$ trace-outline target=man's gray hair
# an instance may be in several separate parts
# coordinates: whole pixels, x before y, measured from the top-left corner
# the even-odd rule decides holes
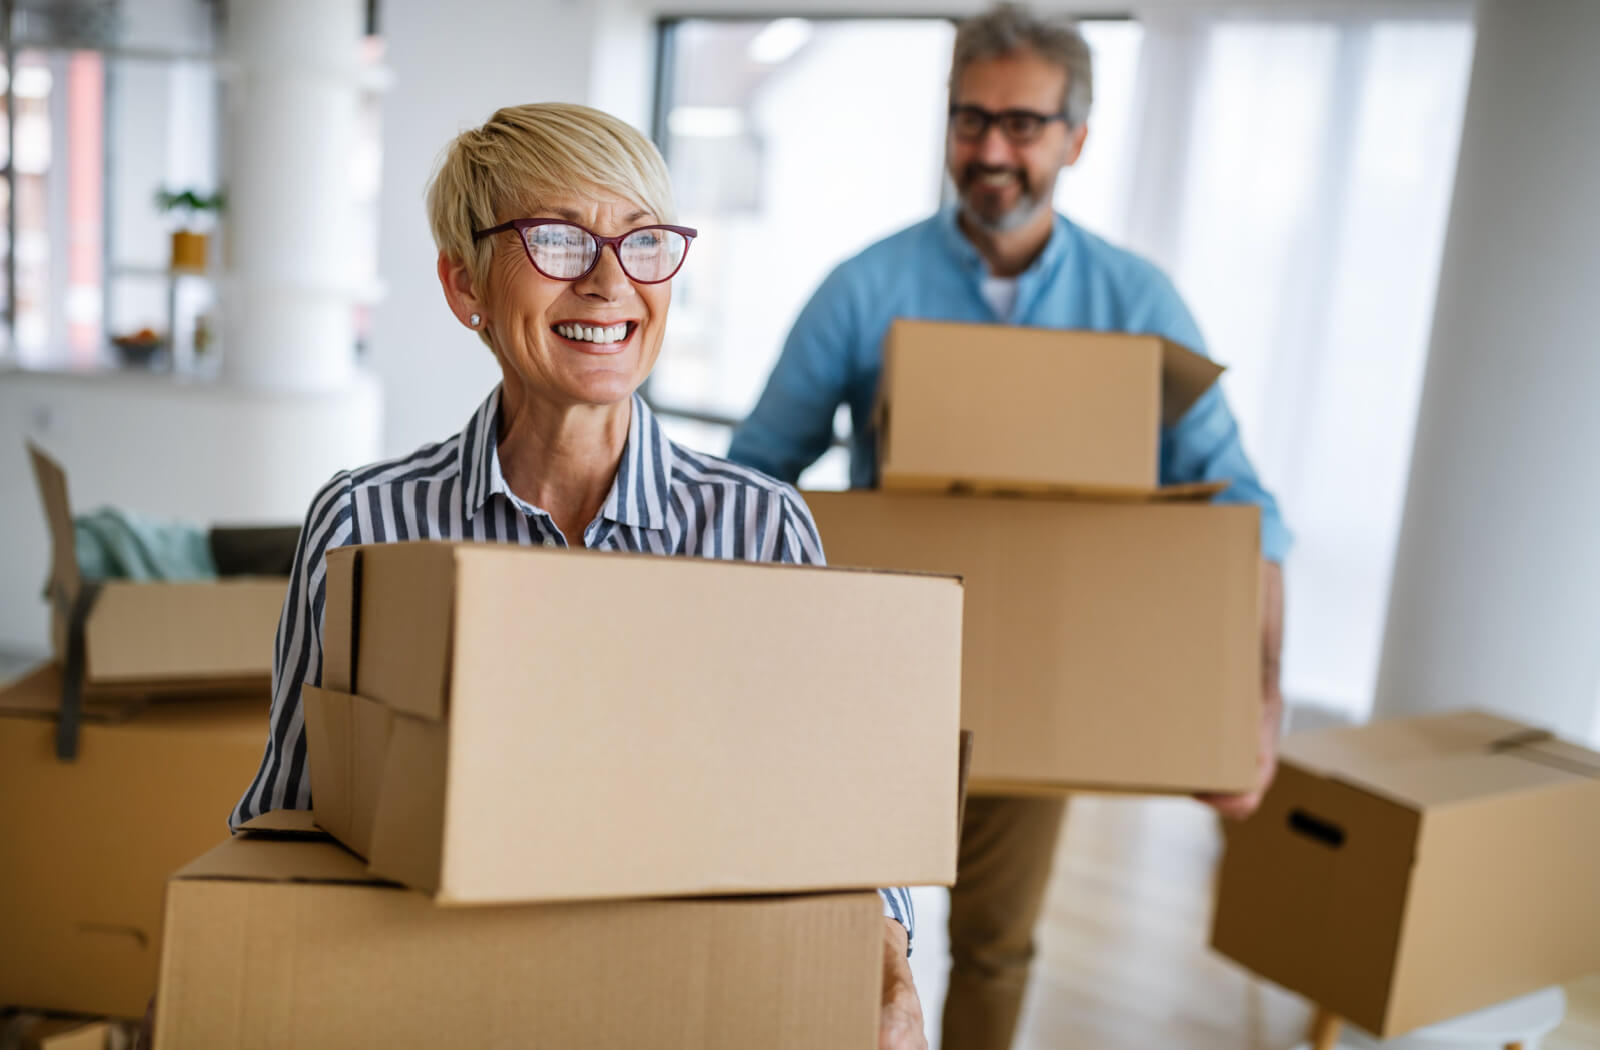
[[[1090,48],[1075,23],[1070,18],[1039,15],[1019,4],[1001,3],[986,12],[963,21],[959,26],[955,40],[950,79],[950,93],[953,101],[962,76],[969,64],[1029,50],[1067,71],[1067,86],[1061,109],[1070,127],[1077,128],[1087,119],[1092,103],[1092,64]]]

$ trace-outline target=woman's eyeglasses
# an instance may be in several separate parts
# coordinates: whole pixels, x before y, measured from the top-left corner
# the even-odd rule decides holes
[[[557,219],[518,219],[473,232],[474,242],[501,232],[513,230],[518,232],[530,262],[539,273],[554,280],[575,281],[588,275],[598,263],[601,252],[608,245],[613,249],[624,272],[631,280],[643,284],[661,283],[673,277],[683,264],[690,243],[697,234],[696,229],[671,225],[643,226],[614,237],[601,236],[577,224]]]

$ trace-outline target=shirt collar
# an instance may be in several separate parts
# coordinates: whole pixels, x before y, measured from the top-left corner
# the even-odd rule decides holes
[[[505,484],[500,474],[497,446],[501,388],[498,383],[474,413],[459,437],[459,469],[464,482],[462,490],[466,517],[474,516],[481,510],[498,485],[503,489]]]
[[[671,442],[643,398],[636,394],[632,398],[628,438],[610,491],[600,511],[600,517],[625,525],[658,530],[665,528],[674,456]],[[460,435],[459,466],[464,481],[463,496],[467,516],[477,515],[496,492],[521,505],[527,505],[513,494],[504,479],[498,454],[498,434],[501,388],[498,384],[476,411]]]
[[[621,524],[657,530],[666,528],[666,511],[671,497],[670,488],[674,456],[672,444],[644,399],[636,393],[633,397],[628,439],[610,492],[600,511],[602,517]]]
[[[941,209],[936,222],[943,242],[960,264],[978,280],[990,274],[987,264],[977,249],[962,231],[958,222],[959,204],[952,203]],[[1058,212],[1054,212],[1052,233],[1041,253],[1018,278],[1022,284],[1031,284],[1039,275],[1054,272],[1068,252],[1071,239],[1071,223]]]

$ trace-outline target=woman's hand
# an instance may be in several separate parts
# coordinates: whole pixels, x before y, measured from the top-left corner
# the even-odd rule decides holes
[[[906,930],[897,920],[885,917],[882,996],[880,1023],[879,1050],[927,1050],[922,1011],[907,959],[908,937]]]

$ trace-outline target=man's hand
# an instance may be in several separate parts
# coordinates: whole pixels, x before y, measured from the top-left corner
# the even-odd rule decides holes
[[[885,917],[882,996],[880,1023],[879,1050],[927,1050],[922,1012],[907,959],[908,937],[905,928],[896,920]]]
[[[1283,620],[1283,570],[1278,564],[1264,561],[1262,565],[1262,718],[1258,739],[1256,787],[1247,794],[1200,794],[1195,796],[1228,819],[1244,819],[1254,812],[1274,778],[1277,766],[1277,754],[1283,710],[1283,698],[1278,684]]]

